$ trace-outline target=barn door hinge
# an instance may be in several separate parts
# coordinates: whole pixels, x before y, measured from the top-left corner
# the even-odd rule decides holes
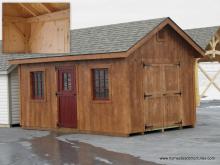
[[[144,99],[148,97],[149,97],[153,96],[151,95],[144,94]]]
[[[143,68],[148,67],[152,66],[150,65],[152,64],[147,64],[143,63]]]
[[[153,125],[145,125],[145,129],[149,129],[153,128]]]
[[[175,93],[175,95],[180,95],[181,97],[182,93],[183,92],[177,92],[179,93]]]
[[[181,121],[174,123],[174,124],[178,125],[182,125],[182,119]]]

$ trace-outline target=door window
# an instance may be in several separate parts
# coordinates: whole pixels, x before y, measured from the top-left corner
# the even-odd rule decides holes
[[[71,75],[72,74],[68,72],[64,72],[63,75],[63,90],[66,91],[72,90],[72,83],[71,78],[72,80]]]

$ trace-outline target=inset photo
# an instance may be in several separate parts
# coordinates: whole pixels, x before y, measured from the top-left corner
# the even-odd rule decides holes
[[[3,53],[70,53],[70,3],[2,3],[2,16],[3,26],[2,31],[3,37],[2,42],[3,48],[2,46]]]

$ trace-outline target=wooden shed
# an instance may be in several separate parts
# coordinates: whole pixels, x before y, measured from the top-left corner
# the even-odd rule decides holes
[[[2,6],[3,24],[2,28],[3,36],[3,52],[6,53],[69,53],[70,51],[69,31],[70,27],[70,3],[3,3]]]
[[[194,126],[196,121],[195,89],[194,65],[197,58],[201,58],[204,54],[203,49],[196,44],[188,35],[169,18],[161,18],[149,20],[125,23],[96,27],[72,30],[71,33],[71,53],[63,54],[37,54],[21,55],[9,63],[19,65],[21,108],[21,124],[23,128],[40,129],[52,129],[69,128],[81,132],[86,132],[119,135],[129,135],[135,133],[141,133],[152,130],[169,128],[173,127]]]

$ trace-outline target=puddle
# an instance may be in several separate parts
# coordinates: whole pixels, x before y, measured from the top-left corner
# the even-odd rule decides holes
[[[85,165],[89,164],[100,165],[109,165],[107,164],[116,165],[125,165],[123,164],[130,165],[156,165],[155,163],[144,161],[136,157],[127,154],[123,154],[110,151],[97,147],[92,146],[92,145],[86,143],[74,141],[61,141],[57,139],[55,134],[52,134],[49,136],[38,138],[31,140],[33,153],[37,155],[40,159],[48,161],[47,162],[47,164],[55,165],[66,164],[64,165],[80,164]]]
[[[156,163],[148,162],[140,159],[131,155],[118,153],[110,151],[97,147],[91,145],[86,143],[75,141],[61,141],[56,138],[59,135],[54,133],[43,137],[36,137],[32,139],[21,139],[17,141],[1,143],[0,152],[0,165],[45,165],[88,165],[86,164],[95,165],[156,165]]]

